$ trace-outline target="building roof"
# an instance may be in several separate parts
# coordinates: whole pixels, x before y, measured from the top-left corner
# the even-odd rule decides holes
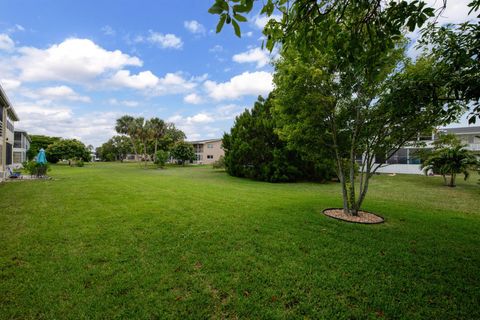
[[[480,126],[468,126],[468,127],[448,128],[443,128],[440,130],[445,131],[448,133],[457,134],[480,134]]]
[[[210,139],[202,140],[190,141],[186,141],[187,143],[194,144],[203,144],[211,142],[215,142],[222,141],[222,139],[220,138],[216,139]]]
[[[6,108],[9,116],[10,117],[12,121],[19,121],[19,118],[9,100],[0,83],[0,104]]]

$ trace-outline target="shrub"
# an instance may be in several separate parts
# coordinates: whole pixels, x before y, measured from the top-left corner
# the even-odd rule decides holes
[[[220,158],[216,161],[213,163],[213,168],[216,169],[224,169],[225,167],[225,160],[224,156],[220,156]]]
[[[73,158],[68,160],[69,166],[74,167],[84,167],[84,163],[83,159]]]
[[[50,166],[47,162],[47,164],[40,164],[34,161],[27,161],[23,163],[24,170],[29,173],[29,174],[37,177],[41,176],[45,176],[48,171],[50,170]]]
[[[161,150],[157,151],[155,160],[154,162],[158,167],[163,168],[165,165],[170,156],[169,152],[164,150]]]

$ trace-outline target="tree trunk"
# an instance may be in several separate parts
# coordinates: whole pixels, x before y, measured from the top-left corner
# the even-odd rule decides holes
[[[452,172],[450,178],[449,188],[450,187],[454,187],[456,186],[455,183],[456,174]]]
[[[157,158],[157,153],[158,141],[159,140],[155,139],[155,143],[154,152],[153,161],[156,162]]]
[[[146,169],[147,165],[147,157],[146,159],[147,155],[147,150],[146,141],[144,144],[144,166]]]

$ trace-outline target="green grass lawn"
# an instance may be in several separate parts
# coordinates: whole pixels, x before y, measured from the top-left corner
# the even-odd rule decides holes
[[[321,215],[322,209],[341,205],[339,185],[310,183],[272,184],[231,177],[208,167],[170,167],[165,170],[143,169],[136,164],[91,164],[81,169],[55,165],[50,173],[54,180],[13,182],[0,184],[0,317],[24,319],[139,318],[245,318],[260,319],[284,318],[339,319],[367,318],[408,319],[480,319],[480,186],[476,175],[466,182],[459,179],[457,188],[443,187],[441,178],[418,176],[378,176],[373,179],[364,208],[384,216],[387,223],[380,225],[363,225],[341,222]]]

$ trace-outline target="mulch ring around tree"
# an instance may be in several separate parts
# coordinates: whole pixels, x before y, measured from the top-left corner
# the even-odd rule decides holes
[[[354,216],[345,214],[342,208],[327,208],[322,211],[323,214],[327,216],[335,219],[342,220],[347,222],[365,224],[378,224],[384,222],[384,218],[378,215],[365,211],[358,211],[358,216]]]

